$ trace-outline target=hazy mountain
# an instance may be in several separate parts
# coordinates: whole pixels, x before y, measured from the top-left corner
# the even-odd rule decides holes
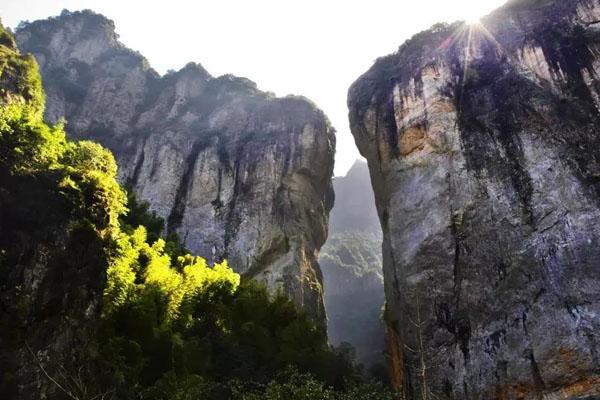
[[[346,341],[355,347],[357,360],[367,366],[383,362],[384,339],[383,324],[380,317],[384,299],[381,252],[381,233],[366,163],[358,160],[344,177],[334,178],[335,204],[330,215],[329,237],[321,253],[319,260],[322,268],[325,293],[325,304],[328,320],[328,338],[334,346]]]

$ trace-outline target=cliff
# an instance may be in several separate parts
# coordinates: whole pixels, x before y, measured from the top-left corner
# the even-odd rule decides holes
[[[192,252],[205,256],[211,261],[227,258],[237,272],[264,281],[272,291],[280,287],[300,305],[319,318],[324,318],[322,302],[321,275],[317,261],[318,251],[326,239],[328,214],[333,202],[331,182],[335,141],[334,131],[324,114],[303,97],[276,98],[260,90],[249,80],[232,76],[213,77],[198,64],[190,63],[179,71],[159,76],[141,55],[128,49],[119,42],[111,20],[89,11],[71,13],[66,11],[58,17],[22,25],[16,32],[17,43],[24,52],[31,52],[39,63],[47,97],[46,120],[53,122],[64,116],[67,121],[66,130],[71,137],[93,139],[110,148],[119,162],[119,180],[130,187],[166,221],[166,233],[178,233]]]
[[[124,209],[125,196],[116,182],[116,164],[112,155],[98,145],[88,142],[68,143],[61,125],[51,127],[43,123],[44,96],[37,65],[33,56],[20,54],[11,35],[0,25],[0,390],[3,398],[13,399],[54,398],[78,398],[83,391],[92,398],[96,396],[94,372],[97,365],[89,360],[96,349],[94,339],[98,324],[110,255],[115,253],[112,239],[118,226],[117,217]]]
[[[327,241],[322,249],[319,259],[323,274],[324,300],[327,317],[328,337],[331,344],[338,346],[344,342],[349,343],[356,349],[356,360],[368,367],[383,362],[384,340],[383,324],[380,319],[384,298],[381,252],[381,233],[367,166],[364,161],[356,161],[345,177],[336,177],[333,182],[336,200],[330,215],[329,233]]]
[[[594,398],[600,394],[600,248],[600,152],[600,3],[596,0],[513,0],[476,24],[439,24],[404,43],[396,53],[380,59],[350,89],[348,99],[352,132],[363,156],[367,157],[384,236],[383,257],[390,364],[395,384],[404,389],[407,398],[477,399]]]

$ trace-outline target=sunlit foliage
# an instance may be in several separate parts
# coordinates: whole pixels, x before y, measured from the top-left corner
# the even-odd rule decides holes
[[[36,117],[41,117],[44,109],[44,95],[37,63],[32,55],[22,55],[17,51],[15,41],[11,33],[7,31],[4,27],[0,25],[0,97],[4,103],[19,103],[27,108],[28,112],[32,113]]]
[[[93,330],[90,346],[72,353],[72,361],[84,364],[80,370],[94,372],[77,377],[83,388],[98,386],[100,393],[111,393],[118,399],[229,399],[233,400],[278,399],[363,399],[368,397],[331,397],[350,395],[362,379],[354,368],[348,352],[332,350],[327,343],[324,329],[282,293],[270,294],[263,285],[250,281],[245,282],[223,261],[209,265],[205,259],[188,254],[175,236],[162,237],[163,221],[130,194],[128,211],[126,193],[116,180],[117,166],[112,154],[100,145],[87,141],[76,142],[67,140],[63,122],[51,127],[42,121],[43,93],[36,64],[32,57],[18,55],[11,34],[0,28],[0,218],[0,277],[11,277],[16,264],[38,262],[48,275],[55,274],[56,284],[64,298],[97,302],[93,290],[104,289],[100,323],[96,327],[93,312],[77,303],[86,315],[74,314],[87,329]],[[0,292],[3,351],[19,353],[21,331],[36,308],[21,288],[5,285]],[[10,397],[18,392],[14,376],[4,375],[0,377],[0,389]],[[45,249],[44,257],[38,261],[23,261],[23,254],[36,254],[39,246]],[[47,318],[71,312],[63,302],[58,302]],[[9,369],[17,369],[17,356],[6,357]],[[291,366],[293,372],[282,376]]]
[[[145,228],[141,225],[130,234],[121,233],[117,240],[118,256],[113,259],[107,271],[108,278],[104,299],[104,314],[109,317],[127,304],[141,301],[150,291],[152,296],[158,294],[162,303],[162,314],[156,315],[157,321],[163,321],[170,324],[176,322],[186,326],[191,319],[192,310],[190,306],[195,297],[219,291],[230,294],[236,290],[240,282],[240,276],[229,268],[226,261],[209,267],[205,259],[189,255],[177,257],[172,266],[172,258],[165,252],[165,240],[159,239],[150,245],[147,241]]]
[[[145,229],[141,226],[129,234],[122,234],[117,242],[118,254],[108,269],[108,280],[105,292],[101,348],[104,362],[113,375],[110,379],[119,382],[123,397],[133,388],[145,388],[153,393],[160,393],[164,385],[174,385],[174,380],[189,385],[192,381],[213,391],[218,385],[219,398],[233,398],[231,382],[267,382],[280,371],[291,365],[302,371],[314,373],[323,385],[341,388],[356,377],[350,361],[345,354],[333,352],[328,347],[323,329],[282,294],[270,295],[264,286],[251,281],[240,284],[240,277],[230,269],[225,261],[211,266],[201,257],[181,256],[174,260],[164,251],[164,242],[161,238],[151,245],[147,243]],[[195,381],[194,376],[203,377],[200,381]]]
[[[125,194],[116,180],[116,163],[111,153],[95,143],[67,141],[63,122],[51,127],[42,120],[44,98],[37,66],[33,57],[20,55],[9,32],[0,27],[0,255],[0,309],[0,352],[3,363],[0,378],[0,390],[8,399],[17,393],[19,384],[12,372],[24,368],[22,356],[24,345],[38,326],[30,321],[73,321],[60,325],[68,327],[79,323],[82,338],[89,338],[93,325],[87,322],[93,317],[95,304],[89,301],[101,292],[114,245],[114,239],[119,233],[118,216],[125,211]],[[93,363],[87,349],[82,346],[69,349],[69,355],[53,354],[53,359],[65,364],[82,360],[89,360],[80,370],[91,370]],[[63,334],[47,328],[38,337]]]

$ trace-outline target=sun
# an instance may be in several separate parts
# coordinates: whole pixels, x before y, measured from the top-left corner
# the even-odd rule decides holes
[[[463,18],[466,24],[471,25],[476,25],[482,23],[480,22],[481,18],[481,15],[474,10],[472,11],[467,10],[464,14]]]
[[[462,17],[466,24],[471,25],[479,24],[482,16],[486,14],[486,10],[480,5],[475,3],[469,2],[469,4],[463,4],[461,8],[460,13]]]
[[[465,23],[468,25],[477,25],[481,24],[481,21],[479,17],[471,17],[465,19]]]

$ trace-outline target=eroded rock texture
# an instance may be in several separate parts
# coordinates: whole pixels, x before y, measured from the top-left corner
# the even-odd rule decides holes
[[[549,1],[514,0],[482,20],[482,25],[439,25],[410,39],[394,54],[380,59],[349,90],[351,128],[362,153],[368,160],[384,235],[384,270],[391,363],[395,383],[404,388],[407,398],[482,399],[584,399],[600,397],[600,112],[600,3],[596,0]]]
[[[367,164],[362,161],[356,161],[345,177],[334,178],[334,188],[336,201],[330,215],[329,233],[327,241],[322,249],[319,260],[323,274],[323,281],[325,292],[324,300],[327,317],[328,338],[331,344],[338,346],[345,342],[350,344],[356,349],[356,360],[368,367],[383,363],[384,339],[383,325],[380,316],[384,300],[381,248],[382,235],[370,182]]]
[[[276,98],[257,89],[252,81],[232,76],[212,77],[199,65],[191,63],[179,71],[160,76],[149,67],[145,59],[118,42],[112,21],[88,11],[71,13],[65,12],[59,17],[20,26],[16,35],[22,51],[33,53],[40,65],[47,97],[46,118],[52,123],[64,115],[68,121],[67,130],[71,136],[96,140],[110,148],[118,159],[121,181],[131,186],[166,222],[166,231],[180,234],[190,250],[209,259],[227,258],[234,270],[267,282],[271,289],[282,287],[296,302],[323,319],[321,277],[316,256],[327,234],[327,216],[333,201],[331,182],[335,141],[334,132],[323,113],[307,100],[299,97]]]

